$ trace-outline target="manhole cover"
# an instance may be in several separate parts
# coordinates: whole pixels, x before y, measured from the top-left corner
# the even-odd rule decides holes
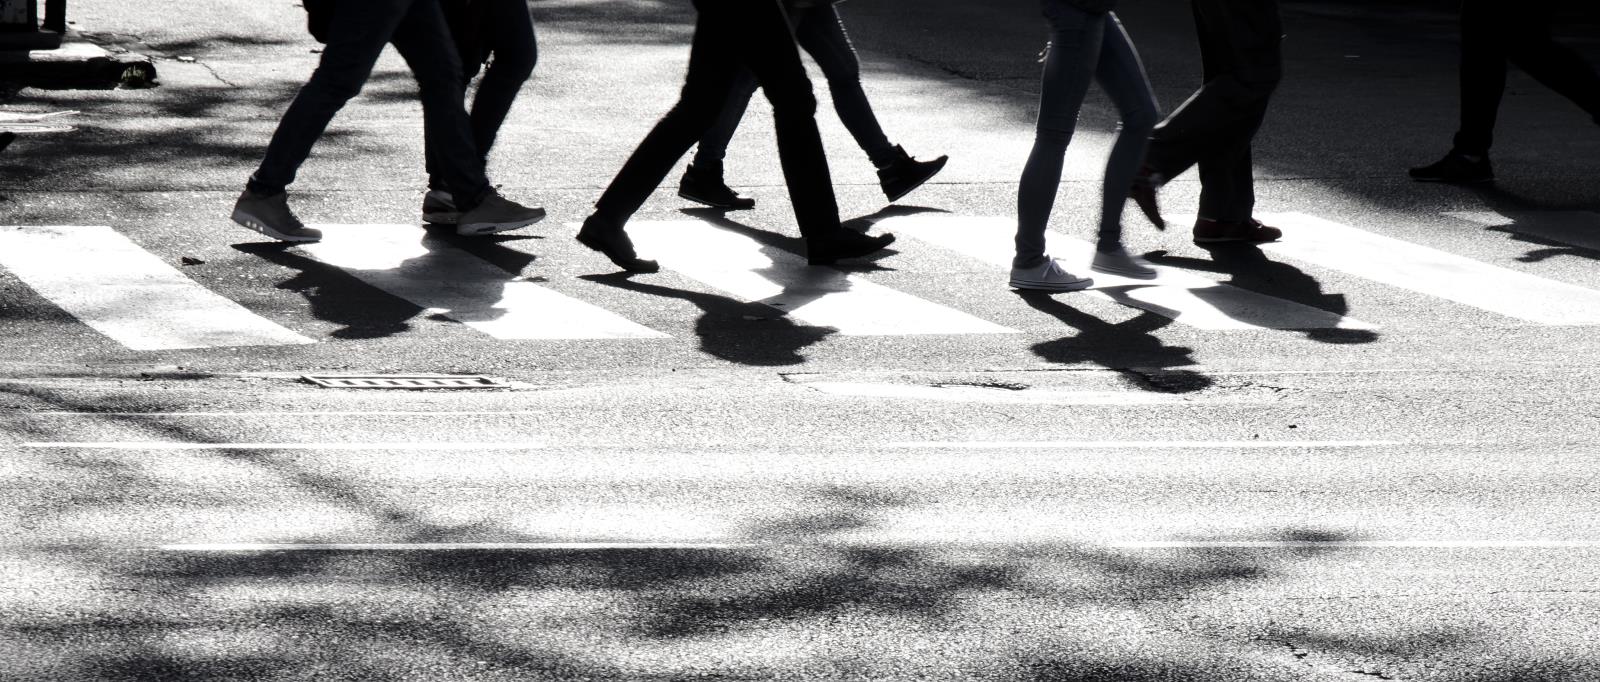
[[[321,387],[334,388],[394,389],[463,389],[486,388],[509,388],[510,384],[500,378],[477,375],[411,375],[389,374],[359,375],[308,375],[301,376],[305,380]]]

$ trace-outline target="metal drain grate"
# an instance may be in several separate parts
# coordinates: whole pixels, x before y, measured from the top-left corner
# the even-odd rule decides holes
[[[380,389],[456,389],[509,388],[511,384],[500,378],[477,375],[308,375],[301,376],[304,380],[319,386],[329,388]]]

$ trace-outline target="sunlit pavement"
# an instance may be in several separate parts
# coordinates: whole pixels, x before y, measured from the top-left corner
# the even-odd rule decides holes
[[[868,90],[892,138],[917,155],[951,154],[946,173],[890,211],[817,81],[822,125],[845,213],[902,236],[886,259],[842,270],[804,266],[760,98],[734,142],[728,177],[761,203],[750,213],[687,212],[667,185],[631,228],[663,273],[625,278],[569,238],[590,203],[681,85],[688,5],[609,1],[536,2],[541,61],[496,150],[491,172],[506,194],[546,205],[552,217],[528,232],[478,241],[421,229],[420,111],[392,54],[304,169],[292,199],[306,221],[330,227],[323,245],[281,248],[227,222],[226,211],[284,104],[317,58],[292,3],[204,2],[179,23],[150,4],[76,6],[72,18],[100,42],[157,56],[163,86],[141,91],[23,91],[6,110],[82,110],[75,133],[22,139],[0,158],[0,520],[10,528],[0,558],[0,677],[22,679],[964,678],[1082,680],[1596,680],[1596,350],[1600,132],[1573,106],[1514,72],[1495,142],[1496,185],[1476,190],[1410,183],[1403,171],[1443,154],[1454,121],[1454,31],[1447,7],[1287,2],[1289,72],[1256,148],[1261,209],[1287,236],[1272,247],[1201,250],[1187,240],[1197,186],[1184,176],[1161,195],[1175,226],[1163,234],[1129,212],[1128,245],[1163,269],[1151,284],[1100,276],[1093,292],[1022,296],[1004,287],[1016,178],[1030,143],[1042,25],[1033,2],[859,2],[841,5],[863,57]],[[1052,228],[1052,252],[1080,272],[1115,114],[1093,93],[1081,121]],[[1122,14],[1167,109],[1191,91],[1199,70],[1186,7],[1129,2]],[[314,388],[302,373],[443,373],[501,376],[509,388],[452,392]],[[1600,63],[1590,19],[1560,28],[1564,41]]]

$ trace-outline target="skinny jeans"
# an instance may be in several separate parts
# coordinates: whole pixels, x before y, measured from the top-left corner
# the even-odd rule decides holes
[[[462,67],[438,0],[365,0],[335,3],[327,42],[315,71],[287,109],[269,143],[263,160],[247,186],[255,193],[270,195],[284,191],[336,113],[362,89],[386,43],[392,43],[408,64],[417,81],[424,114],[424,130],[428,147],[437,151],[438,173],[465,211],[475,206],[490,189],[463,105]]]
[[[1052,31],[1042,77],[1042,91],[1035,140],[1021,177],[1018,195],[1018,219],[1013,266],[1022,268],[1035,267],[1047,261],[1045,237],[1047,224],[1060,185],[1065,155],[1091,80],[1100,84],[1117,108],[1123,123],[1108,158],[1103,183],[1098,242],[1103,249],[1121,244],[1121,217],[1127,195],[1145,153],[1151,131],[1159,117],[1158,107],[1134,45],[1114,12],[1086,12],[1062,0],[1041,0],[1041,6]]]
[[[490,55],[490,60],[473,98],[469,116],[472,133],[480,164],[485,165],[499,131],[522,87],[534,71],[538,56],[535,30],[526,0],[471,0],[485,4],[484,24],[478,28]],[[435,149],[430,144],[426,155],[430,189],[446,189],[440,170],[442,164]],[[463,56],[463,82],[470,82],[484,66],[476,60]]]
[[[887,137],[870,105],[860,80],[860,63],[839,16],[832,5],[817,8],[790,10],[789,14],[797,42],[816,62],[825,76],[836,112],[854,139],[875,166],[881,168],[896,160],[896,150]],[[716,124],[700,141],[693,162],[697,169],[721,174],[728,146],[758,85],[754,74],[745,69],[740,74]]]
[[[1277,0],[1190,0],[1199,39],[1203,70],[1203,86],[1154,129],[1146,164],[1165,181],[1198,164],[1202,187],[1199,212],[1201,218],[1223,221],[1250,220],[1255,203],[1251,143],[1265,116],[1269,101],[1282,76],[1282,27]]]
[[[1455,151],[1472,155],[1486,155],[1492,144],[1498,109],[1506,84],[1508,64],[1514,64],[1539,82],[1577,104],[1600,124],[1600,74],[1575,51],[1554,41],[1549,33],[1555,3],[1545,0],[1530,0],[1513,4],[1502,0],[1463,0],[1461,10],[1460,103],[1460,127],[1454,138]]]
[[[597,215],[618,226],[628,221],[687,151],[712,128],[734,89],[741,70],[751,71],[773,107],[779,156],[800,232],[809,239],[832,237],[841,229],[835,195],[821,139],[814,119],[816,101],[782,6],[775,0],[694,0],[698,15],[684,87],[678,101],[641,142],[596,203]]]

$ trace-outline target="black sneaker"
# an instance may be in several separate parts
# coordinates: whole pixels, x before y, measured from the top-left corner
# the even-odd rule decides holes
[[[1442,159],[1434,164],[1409,169],[1409,174],[1414,180],[1425,182],[1464,183],[1478,183],[1489,182],[1494,179],[1490,162],[1487,155],[1475,156],[1460,153],[1453,150]]]
[[[735,210],[752,209],[755,205],[755,200],[738,194],[726,185],[721,174],[700,170],[691,163],[680,180],[678,195],[682,198],[716,208]]]
[[[584,222],[575,238],[585,246],[604,254],[615,264],[629,272],[642,273],[653,273],[659,271],[659,265],[655,261],[638,258],[633,245],[621,226],[603,219],[597,215],[591,215]]]
[[[898,145],[894,149],[897,158],[877,171],[884,194],[890,202],[897,201],[919,187],[942,170],[948,160],[948,156],[943,156],[927,161],[919,161],[913,158]]]
[[[838,260],[868,256],[886,247],[895,241],[894,235],[885,233],[875,236],[870,236],[846,229],[840,228],[833,236],[823,239],[808,239],[807,247],[809,265],[834,265]]]

